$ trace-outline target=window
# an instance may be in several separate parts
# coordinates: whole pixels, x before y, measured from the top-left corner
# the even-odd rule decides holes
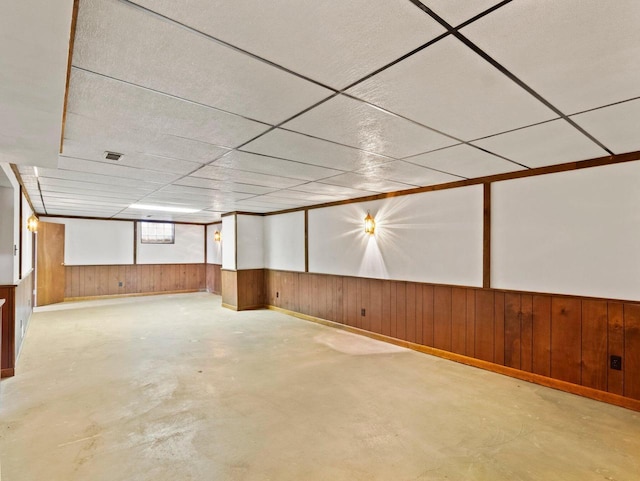
[[[146,244],[175,244],[175,224],[170,223],[141,222],[141,243]]]

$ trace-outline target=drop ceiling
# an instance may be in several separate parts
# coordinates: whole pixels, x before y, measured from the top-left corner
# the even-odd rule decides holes
[[[148,0],[79,0],[62,150],[55,165],[42,161],[36,178],[33,161],[16,161],[35,210],[42,214],[132,219],[147,218],[203,223],[217,221],[223,212],[240,211],[263,213],[640,150],[640,3],[635,0],[604,2],[600,0],[425,1],[409,0],[292,1]],[[132,210],[133,203],[200,209],[191,215]],[[125,154],[118,162],[104,159],[105,150]]]

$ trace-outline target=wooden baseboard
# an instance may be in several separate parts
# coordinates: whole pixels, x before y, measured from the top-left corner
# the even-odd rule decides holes
[[[64,302],[71,302],[88,300],[109,299],[132,297],[148,296],[170,294],[192,293],[197,292],[206,292],[199,289],[192,289],[190,290],[157,291],[138,293],[119,294],[107,295],[94,296],[78,297],[64,298]]]
[[[6,378],[13,377],[15,374],[15,369],[13,368],[5,368],[0,371],[0,378]]]
[[[266,308],[302,319],[364,336],[442,358],[522,380],[577,395],[640,412],[640,401],[619,395],[598,390],[524,371],[462,355],[398,339],[320,318],[307,315],[270,305],[266,305]]]
[[[240,308],[236,306],[222,302],[222,307],[236,311],[255,310],[263,309],[267,306],[260,304],[261,305],[244,306]]]
[[[223,307],[232,310],[236,311],[238,310],[237,306],[236,306],[229,304],[223,302],[221,305]]]

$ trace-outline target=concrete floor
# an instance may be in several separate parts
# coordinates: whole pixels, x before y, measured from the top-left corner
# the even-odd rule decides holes
[[[640,480],[640,414],[397,347],[269,311],[234,312],[220,308],[220,297],[202,293],[81,302],[52,306],[34,314],[15,377],[0,383],[0,450],[3,481],[232,480],[555,480]]]

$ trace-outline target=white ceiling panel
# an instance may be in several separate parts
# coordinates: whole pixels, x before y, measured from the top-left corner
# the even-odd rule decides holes
[[[280,129],[276,129],[242,147],[243,150],[316,165],[346,171],[356,170],[392,160],[392,159],[369,153],[360,150],[339,145],[304,135]]]
[[[267,130],[268,126],[245,118],[191,102],[164,95],[105,77],[73,68],[71,74],[71,87],[67,111],[106,124],[116,125],[124,129],[132,129],[147,130],[157,134],[186,138],[226,147],[234,147]]]
[[[86,183],[90,183],[125,186],[135,188],[159,188],[161,184],[133,178],[119,177],[115,177],[107,175],[67,170],[51,169],[44,169],[40,169],[40,182],[46,182],[47,178],[75,181]]]
[[[617,154],[640,150],[640,99],[631,101],[595,110],[574,116],[572,120],[584,128],[610,149]]]
[[[61,156],[59,159],[59,169],[73,171],[106,175],[114,177],[123,177],[161,183],[169,183],[181,177],[180,174],[160,172],[124,166],[91,161],[82,159]]]
[[[78,181],[46,177],[40,177],[39,182],[43,190],[53,190],[62,192],[66,191],[73,192],[94,192],[98,194],[110,193],[114,195],[127,194],[135,194],[141,196],[151,192],[159,187],[157,184],[143,184],[135,188],[125,185],[89,182]]]
[[[248,198],[253,196],[256,194],[232,192],[210,189],[177,185],[170,185],[158,191],[157,193],[168,194],[183,196],[186,198],[197,198],[220,199],[236,200]]]
[[[69,140],[65,140],[62,156],[70,158],[76,158],[113,165],[124,166],[161,172],[165,172],[186,175],[201,167],[204,164],[200,163],[135,152],[124,154],[118,161],[105,159],[105,151],[87,144],[81,144],[75,141]]]
[[[44,197],[48,199],[54,198],[67,199],[92,199],[113,202],[134,202],[141,198],[139,193],[128,194],[99,192],[81,191],[67,192],[71,189],[64,189],[49,190],[43,187],[41,190]]]
[[[226,47],[181,27],[115,0],[83,0],[79,13],[75,40],[73,63],[80,67],[211,106],[269,123],[280,122],[330,94],[329,90]]]
[[[450,147],[433,152],[419,155],[405,159],[406,161],[435,169],[455,175],[467,178],[481,177],[520,170],[525,168],[514,163],[465,144],[461,144],[456,146]]]
[[[357,172],[366,176],[374,176],[380,178],[415,186],[425,186],[456,181],[461,180],[461,177],[440,172],[417,165],[398,160],[372,167],[368,169]]]
[[[567,115],[573,113],[640,96],[640,18],[640,3],[636,0],[617,0],[613,2],[598,0],[530,0],[512,2],[465,28],[461,32]]]
[[[323,183],[340,186],[375,192],[377,193],[397,191],[409,189],[415,187],[415,185],[405,184],[385,179],[369,173],[365,174],[355,173],[345,173],[323,181]]]
[[[204,167],[191,176],[202,177],[215,180],[237,182],[245,182],[266,187],[283,188],[291,187],[303,183],[303,180],[264,174],[252,172],[248,172],[227,168],[210,165]]]
[[[379,154],[395,157],[404,157],[433,150],[457,143],[456,141],[412,122],[355,99],[339,95],[291,121],[283,125],[284,128],[308,134]]]
[[[545,123],[473,142],[476,145],[511,159],[529,167],[538,167],[587,159],[607,155],[607,153],[563,119]]]
[[[433,10],[436,14],[440,16],[452,26],[457,26],[499,3],[502,0],[475,0],[471,1],[467,0],[424,0],[423,3]]]
[[[448,37],[442,40],[349,90],[350,94],[465,141],[528,125],[555,117],[553,112],[454,37]]]
[[[318,203],[331,202],[336,200],[336,195],[316,194],[294,190],[282,189],[284,190],[279,190],[269,196],[276,196],[281,199],[298,200],[307,202]],[[343,198],[347,198],[346,194]],[[299,186],[295,188],[302,187]]]
[[[259,185],[241,183],[216,180],[200,177],[188,176],[176,181],[173,185],[191,186],[209,189],[216,189],[225,192],[233,192],[255,194],[264,194],[272,192],[278,189],[277,187],[267,187]]]
[[[204,164],[212,161],[226,153],[227,149],[205,142],[171,135],[161,134],[148,130],[136,129],[111,123],[106,123],[74,114],[68,113],[66,122],[64,148],[67,142],[71,141],[78,145],[100,151],[112,151],[131,155],[136,153],[163,158],[183,160]]]
[[[340,185],[330,185],[325,183],[311,182],[296,187],[290,190],[298,192],[316,194],[324,194],[335,197],[336,199],[361,197],[371,195],[373,191],[355,189],[353,188]]]
[[[190,3],[190,8],[172,0],[139,0],[140,4],[239,47],[245,49],[299,73],[338,89],[342,88],[412,50],[444,32],[444,28],[406,1],[366,0],[304,2],[287,0],[249,1],[195,0]]]
[[[250,172],[256,172],[266,174],[282,173],[291,178],[313,181],[339,174],[341,171],[303,163],[286,160],[255,154],[235,151],[209,165]]]

